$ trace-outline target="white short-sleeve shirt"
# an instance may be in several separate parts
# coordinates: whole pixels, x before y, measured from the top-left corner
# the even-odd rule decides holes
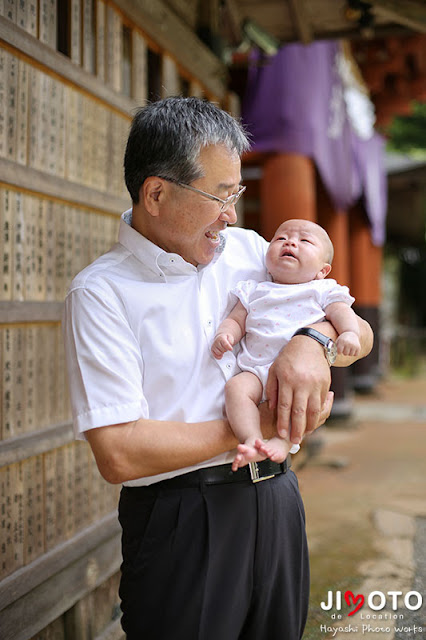
[[[229,378],[239,372],[235,353],[227,352],[219,362],[212,355],[210,349],[217,328],[236,302],[229,292],[242,279],[264,280],[267,276],[263,260],[269,244],[253,231],[231,228],[224,231],[220,250],[209,265],[196,267],[183,260],[181,256],[163,251],[132,228],[130,210],[121,217],[118,244],[86,268],[73,280],[66,298],[64,316],[64,339],[74,425],[76,437],[84,439],[84,432],[90,429],[144,418],[181,421],[192,423],[224,417],[224,385]],[[130,485],[148,484],[189,471],[195,466],[126,483]],[[229,462],[234,458],[231,452],[207,461],[200,466],[208,466]]]

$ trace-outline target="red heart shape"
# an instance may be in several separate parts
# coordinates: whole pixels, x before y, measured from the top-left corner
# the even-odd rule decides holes
[[[347,615],[350,616],[354,614],[363,606],[365,600],[364,595],[360,594],[356,596],[355,597],[352,591],[346,591],[344,595],[345,600],[347,605],[351,606],[352,602],[351,601],[352,598],[353,604],[357,604],[356,608]]]

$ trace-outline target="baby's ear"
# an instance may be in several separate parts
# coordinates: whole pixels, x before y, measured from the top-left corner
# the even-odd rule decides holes
[[[330,264],[326,263],[325,263],[323,267],[318,273],[315,279],[323,279],[327,277],[330,272],[332,268]]]

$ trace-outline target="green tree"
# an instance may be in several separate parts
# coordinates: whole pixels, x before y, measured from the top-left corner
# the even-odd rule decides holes
[[[407,116],[399,116],[395,118],[390,128],[389,134],[388,149],[405,153],[426,154],[426,103],[415,102],[413,105],[413,111],[411,115]]]

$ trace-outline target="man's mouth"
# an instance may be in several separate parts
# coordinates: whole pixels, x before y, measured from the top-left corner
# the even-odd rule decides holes
[[[218,242],[220,239],[220,231],[218,230],[210,230],[205,233],[206,237],[210,239],[214,242]]]

